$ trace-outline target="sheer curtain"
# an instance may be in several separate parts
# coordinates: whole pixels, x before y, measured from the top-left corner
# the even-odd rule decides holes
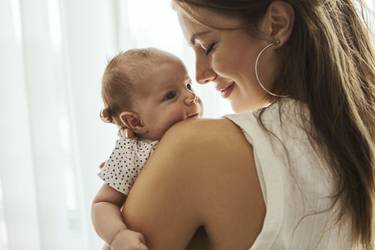
[[[172,52],[184,60],[193,77],[193,54],[182,37],[175,14],[170,6],[170,0],[151,1],[147,0],[112,1],[84,0],[0,0],[0,107],[2,116],[0,126],[0,145],[1,153],[0,176],[0,249],[5,250],[67,250],[78,250],[99,249],[102,243],[95,234],[90,221],[90,202],[101,184],[96,175],[98,171],[98,164],[109,156],[116,138],[116,127],[101,122],[98,115],[102,105],[100,94],[100,81],[107,59],[119,51],[134,47],[156,47]],[[216,117],[222,114],[231,112],[228,104],[222,101],[212,88],[195,86],[197,91],[204,101],[206,117]]]
[[[182,37],[175,14],[170,6],[170,0],[78,0],[0,0],[0,110],[2,115],[0,125],[0,250],[83,250],[100,249],[102,243],[96,235],[90,223],[90,203],[101,183],[97,176],[98,164],[107,158],[111,151],[116,137],[116,127],[101,122],[98,115],[102,106],[100,94],[100,79],[108,58],[119,51],[134,47],[157,47],[171,52],[182,58],[188,68],[190,75],[194,78],[194,55]],[[230,106],[217,95],[211,86],[195,86],[196,90],[203,100],[205,109],[205,117],[215,117],[231,112]]]

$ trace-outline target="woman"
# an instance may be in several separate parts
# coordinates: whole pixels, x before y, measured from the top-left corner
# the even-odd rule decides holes
[[[174,0],[173,4],[178,14],[181,26],[196,55],[196,80],[202,84],[213,82],[223,97],[228,99],[236,113],[223,119],[185,121],[174,126],[165,135],[134,186],[125,205],[125,220],[129,227],[144,234],[148,245],[152,249],[349,249],[356,246],[371,250],[371,227],[374,189],[375,135],[375,59],[367,27],[356,11],[357,3],[351,0],[293,0],[283,1],[261,0],[234,1],[218,0]]]

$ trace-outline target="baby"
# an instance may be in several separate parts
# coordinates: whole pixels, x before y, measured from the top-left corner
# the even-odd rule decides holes
[[[200,116],[202,112],[201,102],[192,89],[191,82],[184,65],[176,56],[154,48],[146,49],[133,49],[117,55],[109,62],[105,70],[102,82],[102,95],[105,107],[101,114],[103,120],[114,123],[119,126],[120,131],[126,131],[126,136],[121,132],[115,148],[98,175],[105,183],[98,192],[93,202],[92,209],[92,219],[96,232],[107,244],[104,249],[118,250],[127,249],[147,249],[143,236],[139,233],[129,230],[123,222],[120,210],[135,180],[166,130],[179,121]]]

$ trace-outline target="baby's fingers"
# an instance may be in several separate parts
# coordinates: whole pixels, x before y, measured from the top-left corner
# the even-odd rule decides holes
[[[100,163],[99,167],[100,169],[104,167],[105,163],[106,162],[101,162],[103,163]]]
[[[136,236],[140,242],[139,243],[137,246],[137,249],[135,250],[148,250],[148,246],[147,248],[146,243],[144,236],[140,233],[136,233]]]
[[[148,250],[148,248],[146,244],[144,236],[140,233],[132,231],[127,229],[128,230],[122,230],[115,238],[112,243],[112,250]]]
[[[133,250],[148,250],[148,248],[145,244],[141,243],[140,242],[136,249]]]
[[[141,244],[137,250],[148,250],[148,247],[146,245],[142,244]]]
[[[136,235],[142,244],[146,244],[146,242],[144,236],[140,233],[136,233]]]
[[[111,250],[111,249],[108,244],[104,244],[103,248],[101,249],[104,250]]]
[[[129,245],[126,247],[124,248],[127,250],[148,250],[148,247],[144,244],[140,242],[137,243],[139,244],[135,244],[131,246]]]

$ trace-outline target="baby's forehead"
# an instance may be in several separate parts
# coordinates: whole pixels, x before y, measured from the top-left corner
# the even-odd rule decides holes
[[[130,75],[134,75],[135,78],[141,78],[150,74],[162,65],[167,64],[174,64],[185,68],[182,62],[179,58],[169,54],[162,52],[158,52],[160,53],[155,53],[148,57],[140,57],[128,58],[123,64],[123,65]]]
[[[137,79],[135,81],[136,85],[135,87],[139,93],[147,96],[158,93],[160,91],[174,87],[180,84],[189,80],[186,69],[182,62],[178,59],[170,58],[158,58],[151,62],[141,65],[137,70],[134,75]]]

